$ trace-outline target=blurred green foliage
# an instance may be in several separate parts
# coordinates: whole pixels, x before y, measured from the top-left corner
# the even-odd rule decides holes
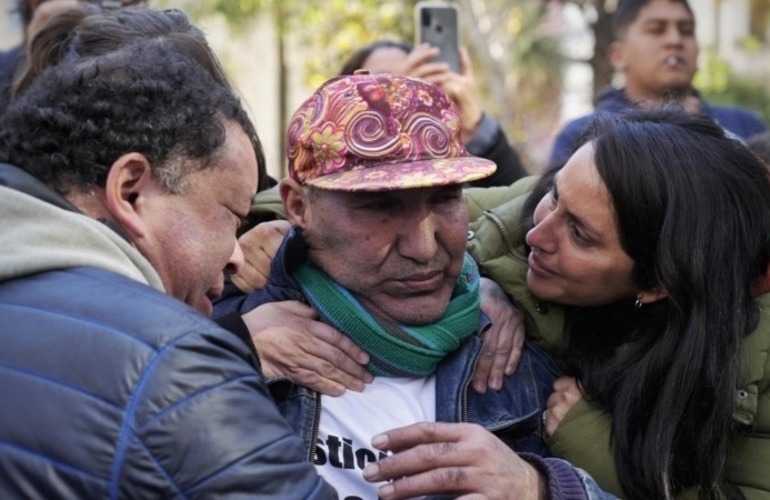
[[[694,85],[702,94],[705,99],[712,103],[745,107],[761,115],[766,123],[770,123],[770,92],[765,81],[746,78],[738,76],[731,68],[728,62],[718,57],[714,50],[707,50],[703,59],[705,62],[695,76]]]
[[[561,86],[561,57],[556,34],[543,29],[548,3],[541,0],[455,0],[461,11],[462,42],[470,52],[476,81],[485,109],[501,121],[511,140],[521,151],[526,163],[530,143],[546,144],[558,123]],[[345,59],[363,45],[384,38],[412,42],[414,38],[413,9],[418,0],[326,0],[322,2],[310,2],[303,0],[154,0],[157,4],[172,3],[198,19],[214,15],[224,17],[233,33],[251,28],[255,15],[270,16],[276,28],[281,52],[285,55],[286,71],[301,75],[307,87],[314,88],[338,73]]]
[[[563,84],[562,63],[558,37],[559,15],[550,19],[551,7],[571,3],[580,8],[597,40],[607,41],[609,16],[617,2],[609,0],[454,0],[462,11],[463,43],[469,50],[484,109],[500,120],[510,139],[520,152],[528,169],[535,172],[545,163],[552,137],[559,127]],[[300,0],[153,0],[157,5],[172,3],[199,18],[215,15],[222,16],[234,33],[250,29],[256,15],[269,16],[276,27],[283,80],[287,71],[297,73],[309,88],[316,87],[338,72],[344,60],[358,48],[375,40],[386,38],[412,42],[414,30],[413,8],[418,0],[325,0],[319,3]],[[711,50],[707,50],[694,84],[709,102],[741,106],[754,110],[770,124],[770,99],[767,82],[740,77]],[[742,42],[743,50],[756,53],[767,43],[764,36],[770,9],[768,0],[752,0],[752,32]],[[600,88],[612,76],[603,57],[591,61]],[[285,103],[285,81],[281,85]]]
[[[212,14],[224,16],[233,31],[248,30],[256,14],[266,14],[272,16],[279,30],[279,35],[286,40],[292,37],[305,54],[303,58],[306,84],[311,87],[315,87],[336,74],[345,58],[360,46],[380,38],[411,41],[413,30],[412,10],[415,0],[325,0],[321,2],[310,2],[302,0],[183,0],[185,4],[185,10],[198,18]]]

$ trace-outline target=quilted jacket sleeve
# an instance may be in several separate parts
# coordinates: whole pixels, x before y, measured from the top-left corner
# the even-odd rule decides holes
[[[739,380],[739,388],[736,395],[737,410],[734,418],[741,424],[737,435],[731,444],[727,459],[727,476],[730,482],[739,488],[744,497],[750,500],[770,497],[770,476],[767,472],[770,468],[770,293],[766,293],[756,299],[760,307],[760,321],[755,331],[743,341],[743,356],[746,361]]]
[[[510,185],[489,187],[484,188],[480,187],[470,187],[463,190],[464,197],[468,208],[469,216],[469,220],[472,222],[479,218],[486,210],[490,210],[502,205],[515,198],[529,193],[540,176],[528,176]]]
[[[117,448],[111,496],[124,498],[152,498],[170,483],[175,490],[165,492],[164,497],[200,498],[336,498],[336,494],[318,475],[302,449],[300,443],[271,401],[261,377],[249,364],[249,351],[237,337],[213,327],[202,333],[198,330],[178,338],[158,351],[145,370],[130,403]]]

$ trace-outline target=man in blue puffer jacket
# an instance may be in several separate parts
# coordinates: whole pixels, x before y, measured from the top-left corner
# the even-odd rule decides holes
[[[146,38],[88,58],[75,44],[94,40],[76,29],[67,61],[44,72],[10,107],[0,122],[0,330],[0,498],[336,498],[336,494],[304,458],[301,445],[270,399],[249,348],[238,337],[216,326],[209,318],[212,299],[222,292],[224,272],[235,272],[244,261],[234,235],[240,220],[248,211],[258,180],[259,142],[243,108],[224,80],[201,34],[181,12],[129,11],[91,16],[88,29],[117,37],[127,29],[141,27]]]

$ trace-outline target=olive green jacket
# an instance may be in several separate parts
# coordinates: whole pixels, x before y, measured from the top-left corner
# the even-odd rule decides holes
[[[526,284],[527,262],[525,251],[524,232],[519,223],[523,204],[532,185],[531,177],[520,181],[508,188],[508,201],[500,206],[501,196],[499,192],[487,197],[483,190],[466,190],[468,205],[481,214],[470,226],[469,250],[479,263],[483,273],[495,280],[520,306],[525,314],[527,335],[546,349],[553,349],[559,342],[564,324],[563,310],[557,306],[539,301],[529,291]],[[736,394],[737,408],[733,416],[741,429],[728,454],[726,475],[730,483],[738,487],[747,499],[770,498],[770,357],[770,294],[766,293],[757,299],[762,311],[758,328],[746,338],[742,347],[745,363],[739,378]],[[553,455],[567,460],[588,472],[602,488],[619,496],[624,496],[617,476],[610,440],[611,416],[583,398],[567,414],[552,438],[550,446]],[[694,489],[682,493],[678,498],[698,498]]]
[[[263,191],[257,192],[253,198],[249,213],[241,229],[246,231],[258,224],[264,222],[277,219],[285,219],[285,212],[279,190],[279,184],[269,189]]]

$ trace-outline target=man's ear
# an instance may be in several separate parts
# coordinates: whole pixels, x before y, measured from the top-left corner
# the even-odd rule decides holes
[[[614,70],[619,73],[624,73],[626,68],[626,52],[622,41],[616,41],[612,41],[608,49],[608,58]]]
[[[669,296],[668,292],[662,287],[654,287],[654,288],[647,290],[640,291],[637,295],[637,299],[641,304],[645,305],[653,303],[665,298]]]
[[[307,222],[308,204],[307,196],[303,186],[293,179],[286,178],[280,181],[279,189],[287,220],[293,224],[304,228]]]
[[[155,180],[152,175],[151,166],[145,156],[138,153],[128,153],[117,159],[110,168],[105,185],[105,206],[112,219],[122,227],[129,235],[133,241],[144,236],[146,231],[143,214],[144,203],[148,194],[159,189]]]

